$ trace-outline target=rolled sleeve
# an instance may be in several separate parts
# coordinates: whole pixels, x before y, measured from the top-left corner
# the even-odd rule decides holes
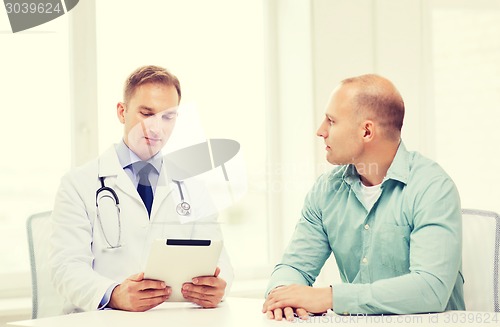
[[[316,203],[317,186],[311,190],[306,198],[302,212],[302,215],[297,225],[291,240],[283,256],[281,261],[275,268],[273,272],[265,296],[274,288],[281,285],[300,284],[311,286],[314,282],[319,273],[322,266],[329,256],[331,251],[327,236],[323,227],[321,216]]]

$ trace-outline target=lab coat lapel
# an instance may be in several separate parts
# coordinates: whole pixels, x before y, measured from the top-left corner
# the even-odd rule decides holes
[[[120,163],[114,146],[112,146],[100,157],[99,177],[109,177],[116,176],[116,180],[115,185],[105,185],[120,189],[124,193],[142,203],[142,201],[138,193],[129,177],[125,172]]]
[[[154,217],[162,204],[167,198],[171,194],[172,190],[171,183],[168,177],[166,170],[166,165],[163,163],[154,195],[151,216]]]

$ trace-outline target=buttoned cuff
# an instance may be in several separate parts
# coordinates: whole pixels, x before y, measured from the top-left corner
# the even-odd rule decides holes
[[[362,311],[360,307],[362,303],[367,303],[368,301],[367,297],[369,297],[368,284],[360,284],[343,283],[339,284],[332,285],[333,294],[332,295],[333,310],[335,313],[343,315],[356,314],[360,313]]]
[[[114,284],[113,284],[109,287],[101,300],[97,309],[100,310],[106,309],[109,302],[111,298],[111,295],[115,287],[119,285],[120,284],[116,283]]]

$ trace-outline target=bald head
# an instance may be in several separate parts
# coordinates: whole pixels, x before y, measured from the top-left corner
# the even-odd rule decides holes
[[[372,120],[381,126],[384,133],[389,139],[399,140],[404,117],[404,102],[399,92],[393,84],[387,79],[381,76],[373,74],[368,74],[346,79],[340,82],[340,88],[348,90],[352,98],[354,111],[356,109],[356,115],[362,120]]]

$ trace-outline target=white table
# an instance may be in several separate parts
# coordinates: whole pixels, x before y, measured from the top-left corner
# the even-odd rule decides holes
[[[13,326],[68,327],[99,327],[103,326],[122,327],[178,326],[187,327],[193,326],[214,327],[264,326],[325,325],[336,326],[340,325],[349,326],[385,326],[389,325],[400,326],[431,326],[436,327],[445,325],[460,326],[500,326],[500,313],[453,311],[437,314],[403,315],[341,316],[337,315],[317,316],[311,317],[308,322],[297,320],[293,322],[268,320],[261,312],[264,299],[229,298],[216,309],[204,309],[188,303],[165,303],[158,307],[148,311],[138,313],[112,310],[96,311],[32,320],[19,321],[8,323]]]

